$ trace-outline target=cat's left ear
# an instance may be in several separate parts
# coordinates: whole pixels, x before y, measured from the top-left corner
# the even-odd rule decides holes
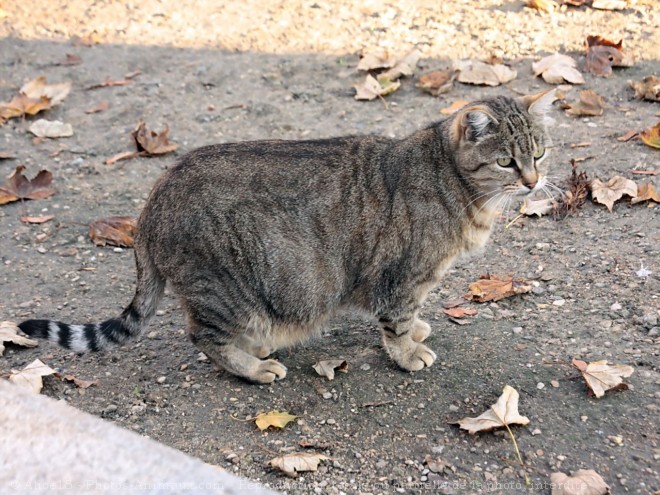
[[[554,121],[548,115],[553,103],[557,98],[556,93],[556,88],[532,95],[520,97],[519,100],[528,110],[530,114],[546,124],[550,124]]]
[[[478,142],[487,136],[493,133],[494,126],[498,124],[497,120],[486,106],[482,105],[473,105],[461,109],[454,122],[455,141],[463,139],[473,142]]]

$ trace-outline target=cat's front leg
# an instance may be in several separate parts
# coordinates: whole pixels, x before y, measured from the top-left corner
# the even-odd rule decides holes
[[[383,316],[379,317],[384,347],[391,358],[402,368],[409,371],[417,371],[432,365],[436,358],[436,354],[431,349],[417,341],[416,337],[422,340],[426,338],[430,332],[430,327],[424,322],[416,318],[414,314],[394,319]]]

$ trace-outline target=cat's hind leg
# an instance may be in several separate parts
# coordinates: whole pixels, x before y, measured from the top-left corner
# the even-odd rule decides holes
[[[396,319],[396,320],[385,317],[379,318],[383,340],[384,347],[392,359],[402,368],[409,371],[417,371],[432,365],[436,358],[436,354],[428,347],[414,340],[413,334],[416,329],[420,333],[414,336],[421,337],[424,329],[420,330],[421,326],[416,322],[425,323],[411,315],[410,317]]]

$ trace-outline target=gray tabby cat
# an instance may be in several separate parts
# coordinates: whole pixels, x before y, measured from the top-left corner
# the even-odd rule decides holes
[[[550,145],[543,120],[555,97],[554,91],[516,99],[498,97],[469,104],[452,116],[400,140],[367,135],[308,141],[258,141],[202,147],[186,155],[156,183],[141,215],[135,243],[137,282],[135,298],[119,317],[95,324],[72,325],[46,320],[28,320],[19,325],[26,334],[50,340],[76,352],[107,350],[139,335],[152,317],[168,280],[187,313],[189,337],[199,349],[229,372],[259,384],[285,378],[287,369],[275,359],[264,359],[275,350],[305,340],[340,310],[359,310],[375,317],[380,324],[385,349],[401,369],[415,371],[432,365],[437,355],[422,342],[431,334],[429,325],[417,317],[425,297],[457,257],[480,251],[488,240],[499,206],[513,196],[524,196],[545,186],[541,166]]]

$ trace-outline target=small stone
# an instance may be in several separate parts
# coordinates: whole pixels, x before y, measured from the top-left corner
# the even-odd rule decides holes
[[[542,389],[545,387],[545,384],[541,382],[540,381],[537,385],[537,389],[541,390]]]
[[[121,253],[125,250],[124,249],[119,247],[115,247],[114,249],[113,247],[113,252],[117,253]]]
[[[532,435],[534,436],[539,435],[542,433],[540,429],[537,428],[532,431]]]
[[[367,363],[364,364],[360,366],[360,370],[364,371],[368,371],[370,369],[370,365]]]
[[[623,438],[620,436],[608,436],[608,439],[613,443],[620,446],[623,445]]]
[[[197,361],[201,362],[205,362],[208,361],[208,357],[202,352],[201,351],[198,355]]]
[[[329,419],[325,422],[330,425],[334,425],[336,424],[336,420],[332,419]]]
[[[653,337],[658,336],[660,332],[660,327],[654,327],[650,329],[648,333],[648,336]]]
[[[332,393],[328,391],[327,391],[322,394],[323,399],[331,399],[332,397]]]
[[[111,404],[104,408],[102,412],[105,414],[109,414],[113,412],[117,411],[118,408],[116,404]]]
[[[449,410],[452,412],[457,412],[459,409],[459,407],[453,404],[449,405]]]
[[[562,306],[564,305],[566,301],[563,299],[558,299],[552,302],[554,303],[551,303],[555,306]]]
[[[164,383],[166,381],[167,377],[165,376],[160,376],[156,381],[160,384]]]
[[[151,331],[147,336],[147,338],[152,339],[156,338],[158,336],[158,332],[154,331]]]
[[[584,415],[580,417],[580,418],[582,422],[586,422],[588,420],[588,416]]]
[[[556,380],[551,380],[550,383],[553,388],[559,388],[560,385],[558,381]]]
[[[620,311],[622,308],[621,304],[617,303],[615,303],[611,305],[610,308],[611,311]]]
[[[418,409],[423,409],[425,408],[425,404],[423,403],[419,403],[417,406]]]
[[[523,327],[513,327],[512,332],[515,334],[521,334],[523,330]]]
[[[558,455],[557,458],[557,460],[562,462],[566,460],[566,456],[562,455]]]
[[[380,459],[382,460],[377,461],[375,465],[378,469],[382,469],[386,468],[388,464],[387,463],[384,459]]]
[[[40,246],[37,248],[37,252],[39,252],[41,254],[45,254],[47,251],[47,249],[42,246]]]
[[[181,371],[185,371],[188,367],[189,365],[187,363],[185,363],[183,364],[179,367],[180,372]]]

